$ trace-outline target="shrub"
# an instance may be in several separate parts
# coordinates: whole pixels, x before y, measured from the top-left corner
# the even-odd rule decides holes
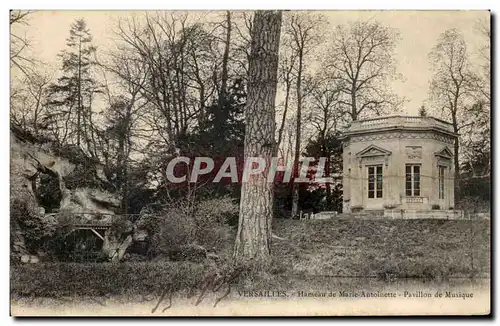
[[[53,223],[49,220],[45,219],[32,209],[27,202],[19,199],[12,199],[10,206],[11,232],[17,232],[16,228],[20,228],[25,238],[27,247],[30,252],[34,252],[41,248],[47,239],[55,233],[55,223]]]
[[[208,250],[212,250],[219,251],[232,242],[232,229],[228,224],[229,220],[237,213],[238,207],[230,197],[224,197],[194,202],[190,202],[187,200],[182,200],[168,205],[156,212],[143,212],[138,227],[147,230],[150,236],[151,246],[151,253],[154,255],[167,255],[172,251],[179,251],[181,248],[191,244],[196,244],[204,247]]]
[[[491,211],[491,207],[490,202],[476,196],[467,196],[467,197],[460,198],[462,199],[457,203],[458,208],[462,210],[467,213],[471,213],[473,214],[479,212],[489,212]]]

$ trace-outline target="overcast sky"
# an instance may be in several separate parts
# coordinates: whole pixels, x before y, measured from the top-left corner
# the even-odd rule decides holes
[[[463,33],[470,52],[474,54],[485,44],[485,40],[475,29],[477,22],[489,20],[489,11],[327,11],[323,12],[328,18],[332,26],[359,19],[375,19],[388,26],[398,29],[402,38],[396,48],[397,71],[404,76],[405,80],[393,82],[392,88],[400,96],[406,97],[408,101],[405,106],[405,114],[417,114],[419,108],[427,98],[429,81],[431,73],[428,61],[428,55],[441,33],[450,28],[456,28]],[[57,54],[65,47],[65,43],[69,33],[70,24],[77,18],[85,18],[94,38],[94,43],[101,49],[107,49],[112,42],[113,35],[112,31],[115,18],[132,14],[131,12],[117,11],[38,11],[31,16],[30,26],[23,27],[23,33],[32,40],[32,50],[38,58],[54,66],[59,66]],[[205,17],[207,12],[194,14],[198,17]]]

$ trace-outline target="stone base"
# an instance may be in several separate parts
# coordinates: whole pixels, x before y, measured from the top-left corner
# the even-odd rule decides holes
[[[465,219],[463,211],[459,210],[436,210],[414,209],[384,209],[384,217],[392,219]]]

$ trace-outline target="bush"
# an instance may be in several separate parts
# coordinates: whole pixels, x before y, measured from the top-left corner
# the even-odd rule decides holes
[[[458,207],[465,212],[474,214],[480,212],[490,212],[491,210],[491,206],[489,201],[487,201],[480,197],[474,196],[469,196],[461,198],[461,199],[457,204]]]
[[[27,249],[31,252],[35,252],[43,247],[45,241],[55,233],[55,223],[45,219],[32,209],[27,202],[19,199],[12,199],[10,205],[11,232],[17,232],[16,228],[19,227],[23,234],[26,241]]]
[[[173,251],[178,251],[187,246],[192,244],[196,244],[202,246],[210,251],[221,251],[225,250],[228,244],[232,243],[233,228],[228,225],[229,221],[238,211],[238,207],[231,198],[227,197],[205,200],[194,203],[187,200],[182,200],[168,205],[156,212],[143,212],[138,227],[147,230],[150,236],[151,246],[150,250],[152,255],[168,255]]]

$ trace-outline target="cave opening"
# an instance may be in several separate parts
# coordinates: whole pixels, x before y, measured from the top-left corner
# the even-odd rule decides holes
[[[57,177],[42,173],[37,173],[33,180],[33,190],[35,194],[37,200],[40,205],[45,209],[45,213],[53,213],[59,210],[62,197],[62,193],[60,187],[60,182]]]

